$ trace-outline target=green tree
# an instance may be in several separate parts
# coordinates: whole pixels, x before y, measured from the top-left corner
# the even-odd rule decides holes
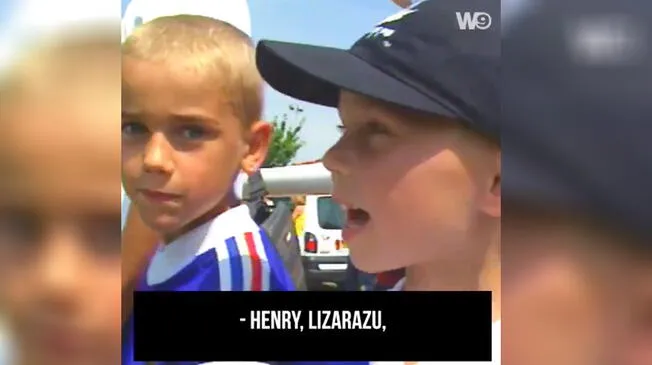
[[[302,115],[303,109],[293,104],[288,107],[290,113],[285,113],[280,116],[276,116],[271,122],[274,127],[273,135],[267,158],[263,167],[277,167],[286,166],[291,163],[300,149],[304,146],[304,142],[300,139],[300,133],[305,119]],[[289,125],[289,114],[293,115],[295,121],[294,126]]]

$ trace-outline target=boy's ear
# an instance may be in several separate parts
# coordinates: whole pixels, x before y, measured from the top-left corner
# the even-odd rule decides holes
[[[252,124],[249,130],[248,137],[244,146],[245,148],[244,155],[242,161],[242,169],[246,174],[250,175],[257,171],[261,167],[265,160],[270,146],[273,131],[273,127],[270,123],[263,121],[259,121]]]
[[[492,182],[490,184],[489,189],[485,203],[484,209],[485,213],[492,217],[497,218],[501,217],[501,159],[501,154],[500,152],[496,154],[496,167]]]

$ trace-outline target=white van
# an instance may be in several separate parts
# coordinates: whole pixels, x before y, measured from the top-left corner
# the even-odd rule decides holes
[[[326,282],[331,282],[340,285],[344,281],[346,272],[349,252],[347,245],[342,239],[342,229],[345,222],[345,216],[340,206],[334,201],[330,195],[307,195],[304,209],[305,221],[303,234],[299,236],[299,241],[308,283],[318,284]]]

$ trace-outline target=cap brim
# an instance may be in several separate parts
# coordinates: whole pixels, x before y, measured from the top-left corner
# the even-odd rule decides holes
[[[302,44],[263,40],[258,43],[256,59],[259,72],[271,87],[281,93],[300,100],[325,106],[337,107],[341,90],[346,90],[419,111],[450,117],[457,117],[452,111],[407,85],[376,68],[346,50]]]

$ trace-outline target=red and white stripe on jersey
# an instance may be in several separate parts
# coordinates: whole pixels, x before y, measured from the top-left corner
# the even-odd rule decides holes
[[[219,264],[220,290],[225,291],[266,291],[270,290],[270,278],[271,274],[270,265],[265,248],[263,240],[263,231],[256,232],[247,232],[236,235],[226,240],[224,245],[216,245],[216,251]]]

